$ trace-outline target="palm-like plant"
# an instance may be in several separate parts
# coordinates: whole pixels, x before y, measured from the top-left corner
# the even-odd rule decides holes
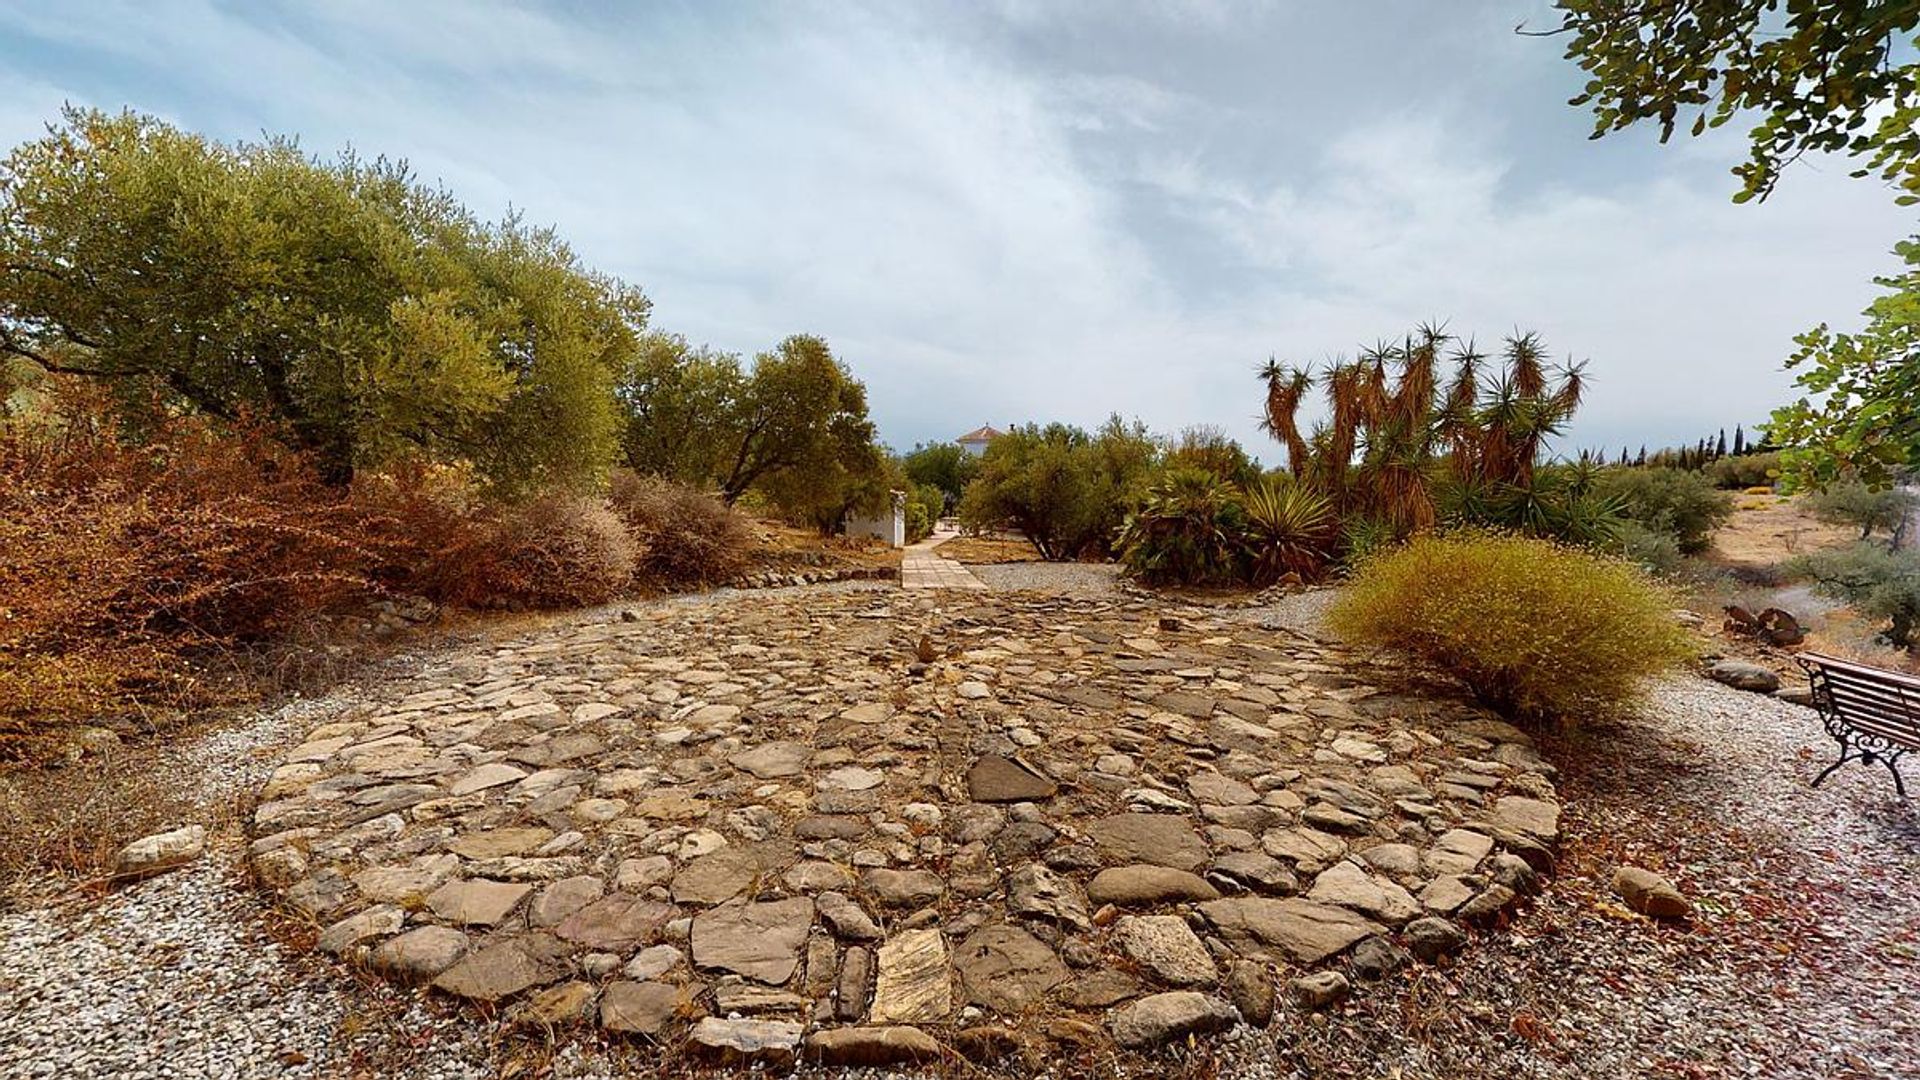
[[[1149,582],[1212,583],[1236,578],[1243,513],[1235,489],[1210,473],[1198,469],[1172,468],[1148,490],[1138,509],[1128,515],[1116,539],[1121,559],[1132,573]]]

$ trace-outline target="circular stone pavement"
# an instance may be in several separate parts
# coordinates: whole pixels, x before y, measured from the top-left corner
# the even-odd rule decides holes
[[[591,1023],[724,1060],[868,1064],[1045,1054],[1049,1041],[1136,1049],[1272,1018],[1276,991],[1316,1008],[1413,963],[1438,962],[1468,941],[1463,927],[1500,918],[1548,869],[1559,822],[1550,776],[1525,734],[1470,707],[1368,686],[1366,665],[1339,648],[1202,609],[1169,610],[1144,599],[817,590],[664,603],[550,628],[481,652],[433,661],[382,705],[315,729],[272,775],[254,817],[251,863],[259,882],[320,927],[317,947],[384,974],[504,1008],[529,1024]]]

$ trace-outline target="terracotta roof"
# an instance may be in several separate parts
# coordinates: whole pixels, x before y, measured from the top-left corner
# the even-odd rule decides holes
[[[957,437],[954,441],[959,443],[980,442],[988,442],[1005,434],[991,426],[987,425]]]

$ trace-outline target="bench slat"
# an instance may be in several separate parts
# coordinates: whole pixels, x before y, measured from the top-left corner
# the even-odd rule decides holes
[[[1881,688],[1863,686],[1857,683],[1828,680],[1820,684],[1820,688],[1833,697],[1846,699],[1869,711],[1884,714],[1891,718],[1901,718],[1920,723],[1920,697],[1914,697],[1892,694]]]
[[[1878,668],[1817,653],[1801,653],[1798,658],[1802,663],[1826,669],[1833,673],[1845,673],[1857,675],[1875,683],[1896,685],[1911,692],[1920,693],[1920,677],[1886,669]]]

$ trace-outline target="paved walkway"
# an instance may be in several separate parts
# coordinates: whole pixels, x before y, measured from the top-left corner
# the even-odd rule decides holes
[[[952,526],[937,526],[934,532],[923,540],[904,549],[902,559],[901,580],[905,589],[962,589],[987,590],[987,585],[960,563],[934,554],[934,547],[959,534]]]

